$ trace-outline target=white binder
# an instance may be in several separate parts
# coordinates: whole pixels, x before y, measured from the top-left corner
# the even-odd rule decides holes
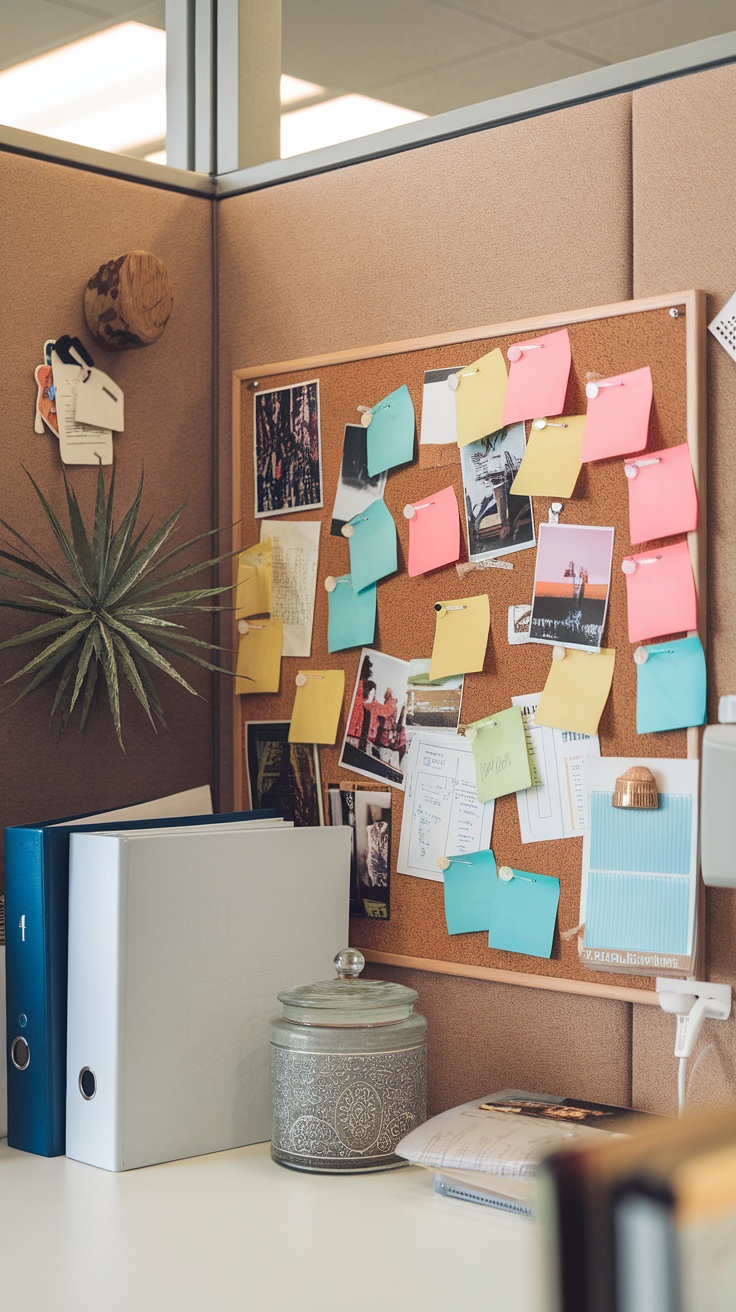
[[[269,1018],[279,1010],[277,992],[331,975],[333,955],[347,943],[351,831],[346,828],[293,828],[262,821],[219,827],[76,834],[71,838],[66,1154],[74,1159],[115,1171],[247,1145],[270,1137]]]

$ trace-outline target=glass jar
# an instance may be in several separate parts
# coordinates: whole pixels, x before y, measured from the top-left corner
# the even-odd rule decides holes
[[[271,1020],[272,1128],[271,1155],[276,1162],[299,1170],[341,1173],[373,1172],[408,1165],[393,1152],[400,1139],[426,1119],[426,1019],[413,1011],[418,995],[414,990],[395,983],[358,979],[366,960],[358,950],[346,949],[334,958],[338,978],[284,991],[278,995],[284,1014]]]

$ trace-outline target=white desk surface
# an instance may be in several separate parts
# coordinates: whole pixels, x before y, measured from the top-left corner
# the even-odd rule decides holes
[[[411,1167],[379,1174],[338,1178],[294,1172],[272,1163],[267,1144],[116,1174],[60,1158],[47,1159],[11,1150],[3,1140],[0,1144],[0,1259],[2,1307],[40,1312],[134,1312],[310,1312],[449,1312],[482,1308],[486,1312],[542,1312],[540,1223],[433,1194],[431,1172]]]

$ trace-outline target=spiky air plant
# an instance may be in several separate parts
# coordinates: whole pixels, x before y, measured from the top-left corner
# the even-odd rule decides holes
[[[79,732],[85,728],[101,674],[118,740],[123,748],[120,703],[121,676],[126,680],[155,730],[157,721],[166,728],[164,712],[151,674],[157,669],[192,694],[199,695],[166,657],[171,656],[211,670],[221,669],[204,656],[213,654],[214,645],[191,636],[178,619],[187,614],[221,609],[203,603],[229,589],[216,586],[183,591],[173,586],[212,567],[226,555],[171,570],[174,559],[214,533],[205,531],[161,555],[184,510],[183,504],[149,536],[150,523],[136,532],[143,487],[143,472],[135,498],[116,527],[113,520],[114,466],[107,492],[101,466],[98,473],[92,534],[87,533],[76,496],[64,474],[70,534],[66,532],[33,478],[27,472],[65,563],[63,574],[13,527],[0,518],[0,525],[13,541],[0,542],[0,576],[15,582],[14,596],[0,599],[2,607],[46,616],[44,621],[0,643],[0,650],[43,642],[42,650],[4,682],[11,684],[26,677],[25,685],[10,707],[53,678],[58,680],[50,716],[62,733],[77,708]]]

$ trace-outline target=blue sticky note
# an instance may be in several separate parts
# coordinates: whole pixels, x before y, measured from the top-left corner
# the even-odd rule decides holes
[[[367,455],[368,471],[370,478],[390,468],[412,461],[414,452],[415,417],[412,400],[407,386],[403,385],[372,407],[370,423],[367,430]]]
[[[706,664],[700,637],[696,635],[679,640],[646,646],[647,660],[642,664],[637,664],[637,733],[642,734],[702,725],[706,718]]]
[[[512,879],[506,881],[498,877],[493,881],[491,901],[491,917],[488,947],[545,958],[550,958],[560,893],[559,880],[553,877],[514,870]]]
[[[358,593],[354,588],[350,574],[335,578],[335,587],[328,595],[328,652],[332,653],[356,646],[373,646],[376,616],[376,587],[375,582]]]
[[[453,934],[487,931],[491,924],[491,907],[493,888],[496,878],[496,864],[493,851],[487,850],[448,858],[451,864],[444,872],[444,894],[445,912],[448,934]]]
[[[353,531],[349,538],[350,560],[350,573],[354,588],[358,593],[385,576],[396,572],[398,565],[396,528],[391,514],[384,501],[380,499],[373,502],[348,522]]]

